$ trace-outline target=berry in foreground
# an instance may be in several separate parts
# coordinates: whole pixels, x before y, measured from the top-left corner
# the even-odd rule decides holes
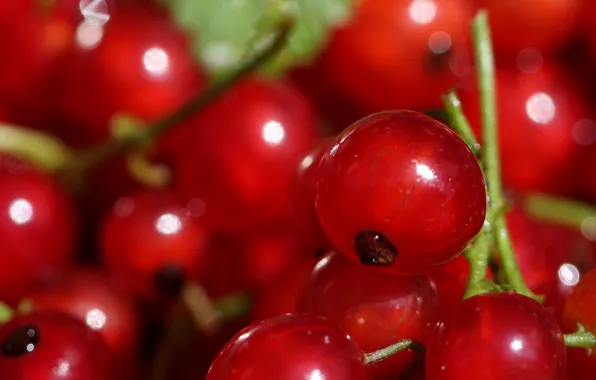
[[[313,379],[338,380],[368,380],[367,370],[363,362],[363,355],[350,338],[330,322],[320,317],[309,315],[293,315],[289,314],[253,324],[244,329],[228,342],[216,358],[209,371],[206,380],[260,380],[274,377],[280,379]]]
[[[348,334],[363,352],[371,352],[384,348],[402,339],[413,339],[424,344],[437,319],[437,297],[426,276],[395,276],[374,272],[350,260],[341,253],[332,251],[320,259],[307,282],[298,307],[298,311],[320,315],[327,318]],[[370,373],[379,376],[397,376],[404,372],[413,362],[415,358],[413,351],[406,350],[398,353],[374,366],[369,366]]]
[[[486,194],[484,178],[476,158],[460,137],[443,124],[425,115],[410,111],[391,111],[374,114],[355,123],[340,135],[326,152],[321,162],[316,199],[316,209],[324,230],[336,247],[353,259],[382,271],[398,274],[417,274],[450,260],[457,256],[480,230],[484,222],[486,210]]]
[[[562,333],[555,319],[545,308],[535,301],[522,295],[507,293],[489,293],[466,299],[443,321],[438,325],[427,347],[425,362],[426,376],[427,380],[508,379],[549,380],[565,379],[566,371],[566,354]]]
[[[29,315],[17,317],[0,328],[0,371],[2,378],[18,380],[24,379],[47,380],[59,379],[70,380],[104,380],[117,378],[112,371],[112,357],[109,349],[98,333],[88,328],[82,321],[65,314],[46,311],[40,311]]]

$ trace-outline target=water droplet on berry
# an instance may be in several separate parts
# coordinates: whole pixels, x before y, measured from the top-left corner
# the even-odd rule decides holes
[[[398,254],[398,251],[392,243],[381,233],[374,231],[365,231],[360,233],[356,236],[355,243],[355,249],[359,256],[360,262],[365,265],[384,266],[392,266]]]

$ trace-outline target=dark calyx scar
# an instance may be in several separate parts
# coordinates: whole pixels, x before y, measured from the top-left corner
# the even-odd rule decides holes
[[[378,266],[389,266],[393,265],[398,255],[398,251],[392,243],[381,233],[374,231],[365,231],[357,234],[355,240],[355,250],[359,257],[361,263],[365,265]]]

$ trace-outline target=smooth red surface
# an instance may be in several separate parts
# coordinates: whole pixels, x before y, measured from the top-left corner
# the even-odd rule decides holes
[[[20,316],[0,327],[0,343],[4,341],[15,329],[31,325],[36,326],[39,336],[39,343],[35,345],[33,351],[14,358],[0,353],[0,372],[4,378],[18,380],[103,380],[116,378],[109,349],[98,333],[90,329],[82,322],[75,318],[68,315],[54,312],[43,311],[24,316]]]
[[[314,267],[318,260],[314,257],[307,257],[298,263],[280,273],[271,281],[267,287],[263,288],[256,294],[251,311],[251,320],[256,321],[276,317],[288,313],[292,313],[296,311],[296,304],[303,291],[304,285],[310,277]]]
[[[250,78],[229,91],[226,95],[197,117],[189,127],[187,138],[181,144],[174,166],[176,170],[176,185],[179,193],[188,198],[197,198],[205,203],[205,218],[207,226],[216,230],[245,233],[289,222],[292,215],[291,189],[296,169],[301,159],[315,146],[318,135],[315,115],[308,100],[294,87],[288,83],[256,78]]]
[[[596,269],[582,276],[578,285],[573,288],[564,305],[562,327],[564,332],[572,333],[577,331],[579,323],[587,330],[596,335]],[[596,368],[596,351],[582,348],[572,348],[568,348],[569,371],[571,380],[587,380],[592,378]]]
[[[439,309],[442,315],[448,314],[452,309],[460,303],[464,295],[468,280],[469,272],[469,264],[466,258],[462,254],[453,260],[444,265],[432,268],[427,274],[430,281],[437,293],[439,302]],[[488,278],[493,278],[492,272],[488,268],[486,274]]]
[[[155,296],[157,290],[154,283],[154,277],[166,266],[176,266],[186,278],[194,278],[200,269],[202,256],[204,255],[207,236],[200,224],[197,217],[166,190],[160,191],[145,190],[119,199],[104,220],[100,237],[100,247],[103,261],[110,273],[138,296],[145,297]]]
[[[391,241],[399,252],[392,266],[374,266],[380,270],[398,274],[421,273],[458,255],[483,226],[486,208],[486,197],[484,180],[476,158],[460,138],[444,125],[424,115],[409,111],[391,111],[372,115],[354,124],[340,135],[325,155],[321,163],[316,201],[316,208],[324,230],[337,248],[355,260],[359,260],[355,250],[355,236],[361,232],[371,230],[378,231]]]
[[[248,286],[258,289],[268,287],[280,273],[287,270],[303,260],[304,258],[315,255],[302,247],[299,236],[291,229],[287,228],[276,229],[264,233],[256,234],[248,238],[244,241],[243,256],[245,277]]]
[[[535,221],[519,209],[515,208],[506,214],[507,225],[520,270],[528,287],[534,292],[546,296],[544,306],[556,316],[560,318],[563,302],[582,274],[596,267],[596,249],[595,245],[578,232],[558,225]]]
[[[90,328],[98,332],[104,339],[116,356],[129,359],[128,365],[132,364],[139,334],[139,323],[134,304],[107,276],[94,270],[86,269],[72,269],[54,282],[27,296],[33,303],[36,310],[50,310],[62,312],[69,314],[85,323]]]
[[[99,42],[92,46],[80,42],[60,61],[60,69],[55,78],[57,86],[55,96],[60,136],[70,143],[81,147],[110,137],[109,123],[112,117],[119,113],[125,113],[150,122],[175,110],[185,101],[204,87],[204,79],[192,56],[186,36],[162,11],[149,6],[120,6],[117,12],[110,13],[110,18],[103,28]]]
[[[349,337],[330,322],[317,316],[300,315],[287,315],[255,323],[245,328],[229,341],[216,358],[209,371],[206,380],[258,380],[271,378],[286,379],[304,379],[321,378],[327,380],[360,380],[369,379],[363,360],[363,355]]]
[[[43,125],[50,107],[48,102],[50,78],[59,58],[72,44],[77,24],[82,17],[75,12],[66,12],[65,9],[75,4],[70,0],[58,0],[47,9],[43,9],[41,4],[33,0],[22,0],[15,2],[7,1],[0,5],[0,34],[11,37],[0,40],[0,52],[4,58],[0,62],[0,99],[11,106],[19,123],[39,127]],[[35,108],[35,112],[30,111]]]
[[[501,154],[501,171],[504,184],[509,187],[524,190],[533,190],[566,194],[572,191],[576,181],[581,179],[585,176],[578,171],[580,147],[593,144],[596,139],[593,130],[595,125],[585,104],[573,82],[554,65],[547,63],[543,63],[526,73],[517,69],[501,69],[496,72],[497,105],[499,128],[498,142]],[[480,136],[479,93],[470,86],[460,92],[460,97],[465,111],[476,133]]]
[[[327,149],[333,142],[335,138],[329,138],[322,141],[316,148],[303,158],[298,168],[293,188],[294,208],[294,214],[293,219],[297,232],[304,247],[314,252],[321,251],[333,248],[331,243],[325,234],[320,223],[315,207],[316,188],[319,175],[318,171],[320,162]]]
[[[394,276],[377,273],[359,265],[338,252],[332,251],[319,260],[306,284],[298,305],[298,311],[320,315],[327,318],[348,334],[363,352],[372,352],[383,348],[403,339],[413,339],[425,344],[438,318],[438,304],[436,293],[425,276]],[[374,366],[369,367],[371,374],[378,376],[395,376],[401,373],[411,365],[415,357],[413,351],[403,351]]]
[[[70,198],[52,177],[36,170],[26,164],[11,157],[0,155],[0,299],[4,301],[19,301],[22,296],[40,281],[48,278],[56,271],[68,265],[74,253],[77,235],[73,205]]]
[[[546,53],[551,53],[560,48],[571,39],[577,27],[581,0],[543,0],[539,2],[531,0],[471,0],[477,9],[487,9],[494,48],[498,56],[506,54],[514,55],[527,48],[536,49]]]
[[[355,7],[355,14],[345,27],[341,27],[332,35],[330,43],[320,59],[324,74],[320,79],[329,81],[366,108],[375,111],[399,108],[420,110],[441,107],[440,95],[457,83],[459,77],[467,67],[466,58],[469,36],[471,13],[465,0],[364,0]],[[432,48],[444,54],[434,54]]]
[[[536,301],[520,295],[508,293],[489,293],[466,299],[455,309],[451,315],[438,325],[427,347],[425,373],[427,380],[459,380],[476,379],[495,380],[500,379],[554,380],[565,379],[566,369],[566,352],[561,331],[553,317]]]

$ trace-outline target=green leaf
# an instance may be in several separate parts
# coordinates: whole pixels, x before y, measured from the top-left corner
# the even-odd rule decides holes
[[[192,39],[194,53],[212,75],[218,75],[238,65],[274,35],[276,26],[284,18],[291,18],[295,24],[287,46],[263,71],[267,73],[277,74],[294,65],[307,63],[314,59],[324,46],[333,27],[346,21],[351,13],[353,0],[161,0],[170,10],[177,23],[185,29]]]

